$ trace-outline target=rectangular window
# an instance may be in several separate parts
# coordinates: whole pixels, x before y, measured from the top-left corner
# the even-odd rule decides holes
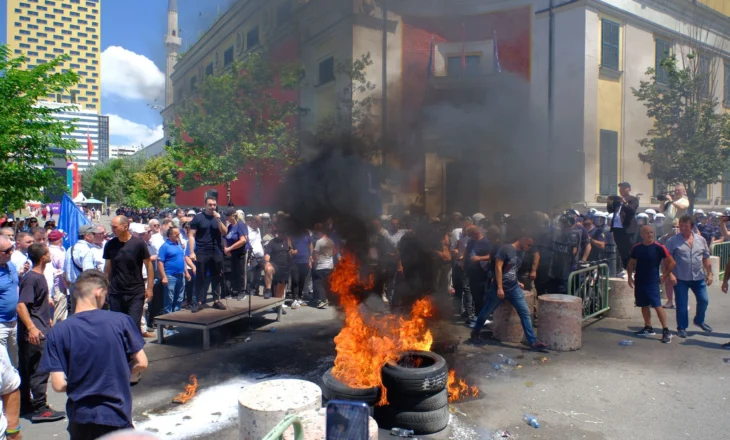
[[[20,36],[16,36],[13,38],[17,41],[22,41],[22,37]]]
[[[55,6],[55,2],[51,0],[46,0],[45,3],[47,5]]]
[[[36,22],[39,24],[45,24],[43,25],[47,24],[47,21],[43,19],[39,19],[41,18],[37,19],[36,18]]]
[[[31,35],[31,33],[29,31],[21,29],[20,31],[19,29],[19,33],[22,35]]]
[[[75,25],[71,24],[73,25],[70,25],[70,28],[75,30],[79,30],[80,28],[79,26]]]
[[[38,30],[38,26],[33,24],[29,24],[27,25],[28,29],[31,29]]]
[[[38,12],[34,11],[27,11],[27,14],[31,16],[38,16]]]
[[[711,87],[710,88],[711,76],[711,68],[712,60],[710,56],[704,54],[700,54],[698,60],[698,79],[700,83],[700,88],[699,92],[701,97],[708,98],[710,97]]]
[[[29,51],[28,54],[28,56],[36,56],[37,58],[38,54],[38,53],[34,51]]]
[[[709,186],[705,185],[696,190],[696,195],[695,199],[698,200],[708,200],[709,196],[708,195],[708,187]]]
[[[334,57],[329,57],[319,62],[318,71],[318,85],[322,85],[330,82],[335,80],[335,76],[334,69],[335,65],[334,62]]]
[[[44,17],[50,19],[55,19],[55,15],[46,13],[45,15],[44,13]]]
[[[72,32],[68,30],[65,30],[65,29],[61,31],[62,34],[67,35],[72,35]]]
[[[667,185],[659,179],[654,179],[653,182],[653,196],[657,196],[666,192],[667,190]]]
[[[205,71],[206,76],[209,76],[213,74],[213,63],[211,63],[207,65]]]
[[[726,62],[724,64],[724,104],[726,107],[730,106],[730,63]],[[727,194],[730,195],[730,193]]]
[[[56,27],[64,27],[64,24],[60,22],[55,22],[52,24]]]
[[[59,48],[54,48],[53,52],[56,53],[63,54],[64,52],[64,50]]]
[[[61,4],[62,9],[63,8],[70,9],[73,7],[71,5],[67,4]]]
[[[618,133],[614,131],[600,130],[600,187],[599,191],[601,195],[608,195],[617,194],[618,172]]]
[[[64,11],[61,9],[54,8],[53,11],[55,13],[60,14],[64,14]]]
[[[73,50],[71,52],[70,50],[70,55],[77,56],[81,54],[77,51]]]
[[[44,30],[48,32],[55,33],[55,28],[49,27],[45,27]]]
[[[70,40],[72,42],[78,43],[81,41],[77,38],[71,37]]]
[[[38,43],[38,40],[35,38],[28,38],[28,42],[37,43]]]
[[[77,12],[71,11],[70,14],[73,17],[80,17],[80,14]]]
[[[70,22],[73,20],[69,17],[63,16],[61,18],[62,21]]]
[[[287,0],[279,6],[276,13],[277,17],[277,26],[281,26],[287,23],[291,20],[292,12],[292,6],[291,1]]]
[[[224,67],[232,64],[234,60],[234,51],[233,46],[230,46],[224,53]]]
[[[259,44],[259,30],[258,26],[256,26],[248,32],[246,37],[247,43],[247,47],[246,45],[247,50],[251,49]]]
[[[47,38],[47,34],[40,32],[36,33],[36,35],[38,38]]]
[[[29,17],[21,16],[19,18],[20,21],[30,21],[30,18]],[[18,25],[19,27],[19,24],[15,24]]]
[[[461,56],[451,56],[447,58],[447,73],[449,77],[458,76],[469,76],[478,75],[480,72],[480,68],[481,56],[477,55],[465,56],[465,69],[462,65],[462,60]]]
[[[602,19],[602,51],[601,66],[617,70],[619,69],[619,45],[620,25],[606,19]]]
[[[67,43],[61,43],[61,46],[67,48],[71,48],[72,46],[71,44]]]
[[[54,35],[54,39],[57,40],[62,40],[65,38],[61,35]]]

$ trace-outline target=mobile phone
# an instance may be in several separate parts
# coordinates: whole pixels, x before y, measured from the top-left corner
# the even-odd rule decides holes
[[[336,400],[332,400],[327,403],[326,422],[326,440],[368,440],[369,436],[368,428],[369,424],[369,409],[367,404],[362,402]]]

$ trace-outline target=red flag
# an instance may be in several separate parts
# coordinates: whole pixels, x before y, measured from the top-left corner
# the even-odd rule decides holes
[[[461,62],[462,70],[465,71],[466,69],[466,58],[465,49],[466,35],[465,26],[463,22],[462,25],[462,45]]]
[[[90,162],[92,154],[94,147],[92,140],[91,140],[89,132],[87,132],[87,147],[88,159]]]

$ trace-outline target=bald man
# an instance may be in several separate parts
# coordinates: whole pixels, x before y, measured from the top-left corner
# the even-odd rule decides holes
[[[54,326],[47,336],[44,353],[39,370],[50,374],[52,388],[59,393],[65,392],[68,396],[66,407],[69,421],[68,430],[71,440],[86,440],[96,439],[108,433],[132,427],[132,398],[130,378],[147,368],[148,361],[143,348],[145,343],[139,332],[139,326],[128,316],[100,309],[105,302],[109,284],[104,274],[94,268],[83,272],[77,280],[74,294],[75,314]]]
[[[129,230],[129,219],[124,216],[116,216],[110,224],[115,237],[105,244],[103,255],[105,262],[104,272],[110,281],[109,296],[109,303],[112,311],[124,313],[131,317],[139,330],[143,311],[145,298],[151,300],[153,293],[153,283],[145,284],[142,274],[143,264],[149,274],[154,273],[150,255],[147,245],[143,239],[133,236]]]
[[[671,273],[675,266],[675,262],[665,247],[655,241],[655,231],[652,225],[644,225],[640,231],[642,242],[633,246],[630,252],[627,268],[629,286],[634,288],[636,306],[641,307],[645,325],[643,329],[635,333],[638,336],[648,336],[655,335],[651,322],[651,307],[655,310],[662,326],[663,331],[661,342],[670,343],[671,339],[664,310],[661,303],[660,290],[660,283],[664,282]],[[665,264],[661,264],[664,259],[668,260]],[[635,277],[631,278],[635,271]],[[660,278],[660,268],[662,269]]]

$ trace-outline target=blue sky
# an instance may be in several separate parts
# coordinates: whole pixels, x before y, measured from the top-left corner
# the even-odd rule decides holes
[[[152,106],[164,104],[164,83],[165,57],[164,38],[167,27],[167,14],[168,0],[102,0],[101,34],[102,52],[102,113],[110,116],[111,145],[130,145],[147,144],[162,136],[160,111]],[[178,0],[183,51],[199,37],[215,20],[219,12],[223,12],[234,0]],[[0,0],[0,41],[4,43],[7,38],[6,26],[7,0]]]

